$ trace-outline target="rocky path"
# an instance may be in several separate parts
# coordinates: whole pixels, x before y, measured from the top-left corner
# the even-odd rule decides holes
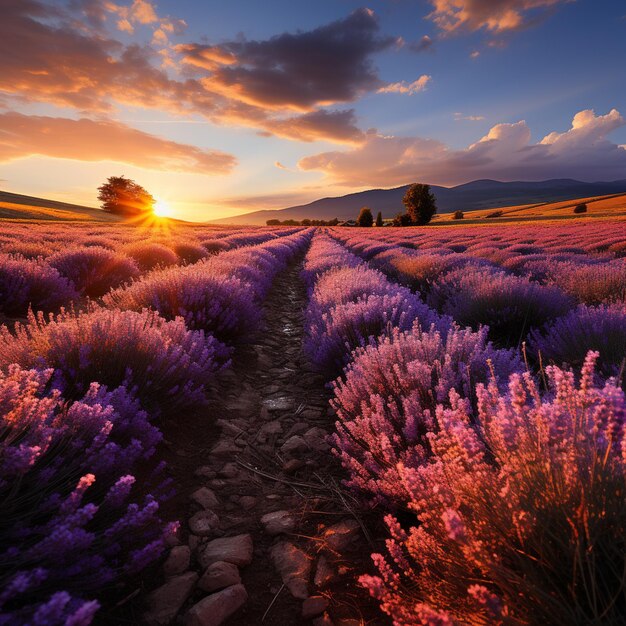
[[[368,521],[358,514],[349,493],[340,488],[341,472],[325,441],[334,421],[323,379],[312,371],[302,353],[303,315],[307,296],[299,275],[302,258],[277,278],[266,302],[263,322],[250,344],[240,349],[232,368],[221,377],[213,390],[212,425],[193,416],[165,433],[169,443],[168,463],[172,466],[179,494],[172,506],[179,517],[187,515],[180,534],[180,544],[172,547],[156,586],[147,596],[148,611],[140,620],[149,624],[180,624],[192,626],[313,624],[319,626],[386,623],[356,581],[357,574],[370,570]]]

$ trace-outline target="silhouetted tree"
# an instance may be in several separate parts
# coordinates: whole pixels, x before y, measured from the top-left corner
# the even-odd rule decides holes
[[[587,205],[586,203],[583,203],[576,205],[573,212],[576,214],[586,213],[587,211]]]
[[[122,176],[110,176],[105,183],[98,188],[99,193],[98,198],[102,204],[102,209],[108,212],[124,216],[135,216],[150,212],[154,209],[155,198],[141,186],[133,181]]]
[[[400,227],[409,226],[411,223],[411,216],[406,213],[398,213],[393,220],[393,226]]]
[[[379,211],[377,214],[376,221],[375,223],[377,227],[381,227],[383,226],[383,222],[382,213]]]
[[[356,221],[357,225],[361,227],[371,227],[373,224],[373,216],[371,210],[367,207],[362,207],[360,211],[359,215]]]
[[[459,210],[458,210],[453,213],[453,219],[456,220],[464,219],[464,215],[463,211]]]
[[[431,193],[429,185],[425,184],[415,183],[408,188],[404,196],[403,203],[413,223],[420,225],[424,225],[430,222],[433,216],[437,211],[435,196]]]

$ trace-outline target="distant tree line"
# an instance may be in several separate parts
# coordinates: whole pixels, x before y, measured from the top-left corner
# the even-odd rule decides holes
[[[278,219],[270,219],[266,221],[266,226],[337,226],[339,223],[339,219],[335,218],[331,220],[318,220],[306,218],[302,220],[287,219],[282,221]]]

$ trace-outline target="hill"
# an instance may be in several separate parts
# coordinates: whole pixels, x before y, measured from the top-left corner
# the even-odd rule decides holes
[[[588,183],[569,179],[555,179],[536,182],[502,182],[491,180],[479,180],[449,188],[438,186],[430,186],[436,197],[440,214],[450,213],[456,210],[471,211],[475,210],[525,206],[543,203],[571,200],[579,198],[604,196],[613,194],[626,193],[626,180]],[[276,210],[264,210],[212,221],[219,224],[264,224],[269,219],[334,219],[354,219],[362,206],[369,206],[374,213],[381,211],[384,218],[391,218],[402,210],[402,198],[409,185],[390,189],[377,189],[348,194],[344,196],[324,198],[307,204]]]
[[[81,221],[86,220],[95,221],[114,222],[121,221],[119,217],[95,208],[50,200],[13,193],[0,191],[0,219],[50,220],[69,221]]]

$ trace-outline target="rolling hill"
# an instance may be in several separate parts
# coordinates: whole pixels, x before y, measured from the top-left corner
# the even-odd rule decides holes
[[[95,208],[50,200],[13,193],[0,191],[0,219],[39,220],[80,221],[86,220],[109,222],[116,222],[121,221],[119,217]]]
[[[449,188],[438,186],[430,186],[436,197],[440,214],[450,213],[456,210],[471,211],[553,202],[626,193],[626,180],[588,183],[569,179],[555,179],[538,182],[502,182],[491,180],[478,180]],[[362,206],[369,206],[374,213],[381,211],[384,218],[391,218],[403,209],[401,200],[408,186],[390,189],[377,189],[354,193],[339,197],[323,198],[307,204],[276,210],[263,210],[211,221],[218,224],[257,225],[265,224],[267,219],[332,219],[336,217],[342,220],[355,218]]]

